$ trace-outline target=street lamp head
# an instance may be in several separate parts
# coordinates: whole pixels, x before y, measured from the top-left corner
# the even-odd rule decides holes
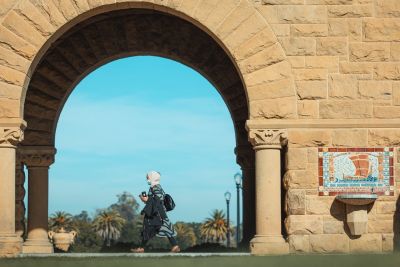
[[[242,183],[242,174],[239,172],[238,172],[234,175],[234,179],[237,186],[241,185]]]
[[[231,194],[228,190],[227,193],[226,191],[224,195],[226,200],[226,201],[230,201],[231,197]]]

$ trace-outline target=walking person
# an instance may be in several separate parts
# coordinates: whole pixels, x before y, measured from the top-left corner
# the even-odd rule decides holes
[[[171,252],[175,253],[180,252],[180,249],[175,238],[176,232],[167,215],[167,211],[164,203],[165,193],[160,184],[161,174],[155,171],[150,171],[146,176],[147,181],[150,186],[149,190],[147,194],[144,192],[139,196],[145,206],[141,212],[144,216],[142,235],[142,240],[139,248],[131,249],[132,252],[138,253],[142,253],[145,251],[145,247],[148,241],[155,236],[160,237],[167,237],[172,247]]]

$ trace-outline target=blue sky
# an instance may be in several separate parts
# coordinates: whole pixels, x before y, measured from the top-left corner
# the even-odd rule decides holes
[[[116,195],[125,191],[131,192],[135,196],[148,188],[144,175],[150,170],[160,171],[162,175],[161,183],[166,191],[172,195],[177,205],[176,209],[169,214],[171,220],[201,221],[208,217],[211,210],[217,208],[225,210],[224,192],[228,190],[232,192],[231,221],[235,222],[236,198],[233,176],[240,168],[235,162],[234,148],[235,144],[233,124],[228,109],[215,88],[202,76],[191,68],[171,60],[153,56],[140,56],[116,60],[97,69],[81,81],[70,96],[61,114],[56,133],[56,162],[50,167],[49,198],[49,214],[61,209],[74,214],[86,209],[92,215],[96,209],[105,207],[117,201]]]

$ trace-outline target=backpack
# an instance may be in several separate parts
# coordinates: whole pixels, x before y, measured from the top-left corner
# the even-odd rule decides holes
[[[165,194],[164,199],[164,205],[167,211],[170,211],[174,209],[175,207],[175,203],[173,199],[169,194]]]

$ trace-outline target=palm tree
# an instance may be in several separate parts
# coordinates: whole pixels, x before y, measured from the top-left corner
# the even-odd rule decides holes
[[[214,210],[211,215],[211,217],[207,218],[203,223],[201,227],[201,233],[202,239],[206,242],[216,242],[218,243],[225,240],[228,229],[227,226],[227,220],[225,219],[225,215],[223,211],[221,210]]]
[[[62,229],[69,228],[73,227],[72,226],[72,215],[66,212],[62,211],[56,211],[58,212],[53,213],[49,219],[49,225],[51,230],[58,231]]]
[[[93,222],[93,227],[96,232],[105,242],[106,246],[110,247],[111,241],[119,239],[121,230],[125,222],[118,212],[111,210],[103,210],[98,213]]]
[[[183,222],[176,222],[174,226],[175,230],[177,234],[177,240],[181,247],[181,248],[185,249],[189,247],[191,247],[195,245],[197,241],[197,238],[195,234],[194,229],[185,223]]]

